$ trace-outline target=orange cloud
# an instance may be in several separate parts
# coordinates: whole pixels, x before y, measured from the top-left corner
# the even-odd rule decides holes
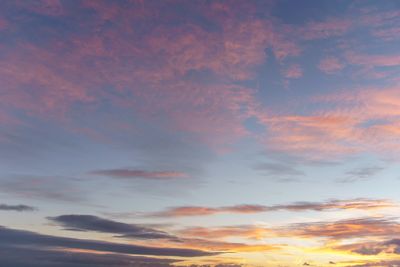
[[[340,200],[330,200],[323,202],[296,202],[288,204],[274,205],[269,206],[263,205],[245,204],[232,206],[214,207],[190,206],[173,207],[159,212],[152,213],[148,216],[155,217],[173,217],[196,216],[203,216],[223,213],[246,214],[267,212],[284,210],[293,211],[299,211],[312,210],[316,211],[339,210],[357,209],[364,210],[383,209],[397,206],[396,204],[388,200],[380,199],[374,199],[358,198],[360,199]]]
[[[216,239],[234,237],[242,237],[252,239],[259,239],[264,238],[265,234],[270,233],[270,230],[260,227],[254,226],[250,226],[244,225],[246,226],[230,226],[214,228],[194,227],[179,231],[183,236],[198,237]]]
[[[392,220],[376,218],[365,218],[361,219],[344,220],[333,222],[304,223],[296,224],[282,231],[285,235],[308,238],[328,238],[336,240],[353,238],[370,237],[382,237],[382,238],[394,236],[400,229],[400,224]]]

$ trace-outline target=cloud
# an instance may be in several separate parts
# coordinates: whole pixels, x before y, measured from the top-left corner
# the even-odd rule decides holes
[[[55,217],[48,217],[49,220],[62,226],[67,230],[89,231],[93,231],[97,232],[119,234],[118,237],[126,238],[141,239],[176,239],[176,237],[172,236],[165,232],[140,225],[128,224],[111,220],[104,219],[96,216],[88,215],[63,215]]]
[[[373,35],[382,39],[386,41],[393,41],[398,39],[400,35],[400,27],[394,26],[395,27],[390,27],[377,29],[372,31],[372,33]]]
[[[368,167],[360,168],[348,171],[345,174],[348,176],[345,178],[340,180],[340,182],[353,182],[362,180],[366,180],[374,176],[380,172],[384,169],[383,167],[375,166],[370,166],[372,167]]]
[[[254,252],[262,252],[278,250],[280,249],[280,245],[270,244],[266,244],[237,242],[233,242],[221,241],[221,239],[229,238],[229,236],[221,236],[218,238],[202,238],[201,235],[197,237],[189,234],[186,238],[181,238],[181,243],[177,243],[176,245],[181,245],[182,247],[196,249],[204,249],[210,251],[223,251],[226,253]],[[238,236],[241,237],[247,237],[243,236]],[[251,239],[256,239],[252,238],[248,237]]]
[[[31,206],[25,205],[19,204],[21,205],[16,205],[0,204],[0,211],[16,211],[20,212],[27,211],[34,211],[38,209],[36,208]]]
[[[134,169],[109,169],[107,170],[98,170],[90,172],[90,174],[105,176],[107,176],[117,178],[129,179],[130,178],[139,178],[148,179],[161,180],[179,178],[187,178],[188,174],[182,172],[172,171],[149,171]]]
[[[294,65],[290,65],[284,72],[284,77],[290,79],[295,79],[299,78],[303,76],[303,72],[301,68],[298,64],[292,64]]]
[[[312,160],[323,160],[358,154],[365,152],[372,152],[385,157],[394,157],[396,151],[400,150],[398,140],[399,111],[400,101],[398,87],[394,87],[359,89],[350,93],[345,91],[314,98],[310,105],[317,107],[315,111],[311,111],[306,115],[278,115],[260,118],[262,124],[268,125],[268,135],[263,138],[266,145],[274,150],[302,156]]]
[[[353,52],[348,52],[346,56],[347,59],[350,64],[359,65],[363,65],[373,67],[392,67],[399,66],[400,64],[400,55],[396,54],[390,55],[381,55],[361,54]]]
[[[346,34],[351,28],[353,26],[351,21],[347,19],[343,18],[329,18],[323,21],[312,21],[308,23],[302,28],[300,29],[299,33],[301,37],[307,40],[319,39],[323,39],[340,36]]]
[[[241,205],[229,206],[213,208],[213,207],[190,206],[174,207],[168,209],[164,211],[152,213],[147,216],[153,217],[174,217],[197,216],[203,216],[216,214],[221,213],[229,213],[244,214],[264,212],[268,210],[268,206],[245,204]]]
[[[17,22],[15,40],[0,47],[6,56],[0,65],[0,75],[5,88],[0,102],[8,115],[17,110],[30,117],[39,118],[49,123],[64,126],[67,130],[77,133],[77,129],[84,129],[80,134],[90,133],[90,137],[106,135],[106,140],[121,132],[121,127],[109,127],[109,125],[127,125],[131,131],[145,120],[165,131],[180,132],[185,140],[197,141],[214,149],[230,144],[248,134],[243,123],[258,103],[255,97],[255,90],[244,86],[239,86],[237,82],[252,78],[256,73],[255,68],[266,60],[265,48],[269,47],[284,57],[292,55],[294,45],[284,40],[269,20],[254,19],[255,8],[246,8],[247,13],[238,12],[238,8],[223,3],[202,5],[192,2],[181,5],[188,11],[183,13],[171,3],[142,5],[138,2],[127,5],[100,1],[78,3],[74,8],[65,4],[33,6],[29,4],[10,5],[13,10],[29,10],[24,18]],[[30,38],[28,25],[35,25],[37,38]],[[48,16],[56,23],[49,25],[39,18]],[[121,113],[112,115],[102,111],[110,109]],[[180,18],[178,23],[167,23],[172,18]],[[206,80],[198,74],[203,72],[209,73]],[[55,25],[64,25],[67,20],[69,27],[58,27]],[[34,95],[25,87],[35,88]],[[97,118],[86,123],[86,117]],[[92,16],[86,16],[89,9]]]
[[[318,66],[319,69],[323,72],[327,74],[333,74],[338,72],[344,68],[344,64],[342,63],[335,57],[329,56],[331,57],[327,57],[321,60]]]
[[[333,246],[333,250],[343,251],[367,256],[383,254],[388,255],[392,254],[396,255],[400,255],[400,241],[397,239],[391,239],[384,241],[368,241],[369,240],[362,242],[358,242],[341,245]],[[390,238],[390,236],[386,237]]]
[[[72,250],[56,250],[45,248],[35,248],[31,247],[27,248],[8,246],[3,246],[2,244],[0,251],[1,262],[0,266],[27,267],[25,266],[36,267],[51,267],[55,266],[60,267],[171,267],[176,266],[172,263],[178,262],[178,260],[157,258],[134,256],[130,256],[119,254],[104,254],[85,252],[76,252]]]
[[[74,249],[91,250],[101,252],[108,252],[126,254],[128,254],[162,256],[170,256],[191,257],[208,256],[215,255],[215,253],[192,249],[161,247],[150,247],[138,245],[106,242],[93,240],[70,238],[39,234],[34,232],[13,229],[2,227],[0,229],[0,246],[11,246],[9,247],[19,246],[41,248],[54,248]]]
[[[305,175],[305,173],[295,168],[294,164],[281,163],[273,162],[266,162],[256,165],[255,168],[256,170],[265,171],[268,175],[281,176],[301,176]]]
[[[7,21],[4,19],[6,18],[0,17],[0,31],[6,29],[8,25]]]
[[[397,206],[396,204],[388,200],[381,199],[377,199],[357,198],[359,199],[341,200],[330,200],[323,202],[297,202],[289,204],[283,205],[279,205],[271,206],[269,210],[278,210],[301,211],[312,210],[316,211],[335,210],[350,210],[354,209],[365,210],[371,210],[388,208]]]
[[[48,199],[60,201],[73,202],[81,202],[87,200],[83,190],[81,190],[77,183],[80,180],[69,177],[47,176],[14,175],[10,176],[0,178],[0,189],[3,193],[16,195],[23,198],[44,199],[48,200]]]
[[[347,265],[346,267],[395,267],[399,265],[400,265],[400,261],[398,260],[383,260],[381,261],[368,261],[364,263],[360,264]]]
[[[241,225],[237,226],[230,226],[209,228],[201,227],[192,227],[179,231],[183,236],[196,237],[215,239],[235,237],[241,237],[251,239],[262,239],[266,234],[271,233],[271,230],[261,227],[249,225]]]
[[[330,222],[301,223],[292,225],[292,226],[282,229],[282,234],[292,236],[307,238],[325,238],[337,240],[366,237],[389,237],[395,235],[400,229],[400,224],[390,219],[378,218],[362,218],[360,219],[353,219]]]
[[[305,201],[286,204],[273,205],[269,206],[265,205],[245,204],[240,205],[217,207],[187,206],[175,207],[169,208],[163,211],[151,213],[145,216],[156,217],[174,217],[197,216],[205,216],[223,213],[240,214],[247,214],[268,212],[285,210],[288,211],[306,211],[310,210],[317,211],[342,210],[349,210],[353,209],[366,210],[383,209],[397,206],[397,204],[385,199],[379,199],[357,198],[358,199],[340,200],[335,199],[322,202],[307,202]]]
[[[263,225],[246,225],[215,227],[189,227],[178,232],[187,237],[198,237],[210,239],[222,239],[226,238],[239,237],[258,240],[267,237],[285,237],[294,238],[317,239],[321,238],[338,242],[341,240],[346,240],[356,238],[361,238],[387,239],[395,235],[400,229],[400,224],[394,220],[382,218],[358,218],[327,222],[296,223],[277,227],[266,227]],[[368,251],[360,246],[345,246],[335,248],[348,251],[354,251],[358,250],[360,255],[363,250]],[[379,243],[380,246],[384,246],[398,244],[398,240],[395,240],[390,243]]]

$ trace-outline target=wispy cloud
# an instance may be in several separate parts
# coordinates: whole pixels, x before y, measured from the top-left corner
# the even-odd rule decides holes
[[[397,204],[388,200],[383,199],[379,199],[357,198],[359,199],[341,200],[328,200],[324,202],[309,202],[305,201],[286,204],[274,205],[269,206],[265,205],[257,205],[245,204],[232,206],[214,207],[190,206],[174,207],[158,212],[152,213],[146,216],[157,217],[174,217],[197,216],[205,216],[223,213],[242,214],[246,214],[268,212],[285,210],[288,211],[307,211],[311,210],[316,211],[343,210],[350,210],[354,209],[365,210],[383,209],[397,206]]]
[[[384,168],[379,166],[372,166],[368,167],[365,167],[351,170],[346,172],[345,175],[348,176],[342,179],[339,179],[340,182],[352,182],[369,179],[377,174],[383,170],[384,170]]]
[[[338,72],[344,68],[344,64],[341,62],[340,62],[338,58],[331,56],[329,57],[327,57],[321,60],[318,66],[319,69],[323,72],[328,74],[332,74]]]
[[[17,205],[0,204],[0,212],[1,210],[6,211],[16,211],[20,212],[29,211],[34,211],[38,209],[32,206],[24,205],[21,204]]]
[[[291,164],[278,162],[264,162],[266,163],[261,163],[253,167],[257,170],[262,171],[272,176],[304,176],[305,174],[304,172],[296,168],[295,164]]]
[[[127,179],[134,178],[152,179],[159,180],[167,179],[182,178],[187,178],[190,176],[186,173],[175,171],[150,171],[135,169],[107,169],[105,170],[97,170],[90,172],[90,174],[119,178]]]
[[[0,189],[3,193],[15,195],[24,198],[42,199],[72,202],[80,202],[85,201],[88,199],[78,185],[79,180],[71,177],[47,176],[21,175],[11,175],[6,177],[2,177],[0,180]]]

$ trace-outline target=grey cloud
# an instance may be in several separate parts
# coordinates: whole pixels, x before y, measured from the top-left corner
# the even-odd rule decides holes
[[[85,194],[81,188],[77,183],[79,180],[75,178],[54,176],[40,176],[18,175],[11,175],[9,176],[0,178],[0,191],[9,194],[15,195],[25,199],[25,198],[40,199],[74,202],[81,202],[86,200]]]
[[[64,227],[68,230],[89,231],[93,231],[107,233],[119,234],[118,238],[119,237],[131,238],[144,239],[177,239],[177,238],[165,232],[140,225],[124,223],[106,219],[95,216],[89,215],[72,215],[63,215],[55,217],[48,217],[48,219]]]
[[[177,171],[169,171],[171,170],[163,171],[149,171],[137,169],[119,168],[121,169],[113,169],[97,170],[90,172],[90,174],[104,176],[108,176],[116,178],[122,178],[126,179],[133,178],[152,179],[159,180],[179,178],[187,178],[188,176],[186,173]]]
[[[39,249],[27,248],[4,246],[0,246],[0,267],[83,267],[173,267],[172,263],[177,262],[177,260],[155,258],[139,256],[130,256],[118,254],[103,254],[85,253],[69,252],[46,249]]]
[[[38,209],[36,208],[31,206],[19,204],[20,205],[12,205],[4,204],[0,204],[0,211],[16,211],[20,212],[27,211],[34,211]]]
[[[365,167],[352,170],[348,171],[345,173],[346,177],[344,178],[339,180],[339,182],[344,182],[342,183],[350,182],[354,182],[362,180],[366,180],[372,177],[383,170],[385,168],[378,166],[371,166],[369,167]]]
[[[34,232],[22,230],[17,230],[4,227],[0,227],[0,246],[11,247],[28,247],[37,249],[42,248],[44,249],[57,248],[84,249],[105,252],[117,253],[135,255],[169,256],[190,257],[209,256],[218,254],[218,253],[192,249],[175,248],[165,247],[153,247],[129,244],[125,244],[82,239],[70,238],[39,234]]]
[[[268,175],[283,176],[302,176],[306,174],[304,172],[297,169],[292,165],[284,163],[272,162],[266,162],[256,165],[254,169],[262,171],[266,172]]]

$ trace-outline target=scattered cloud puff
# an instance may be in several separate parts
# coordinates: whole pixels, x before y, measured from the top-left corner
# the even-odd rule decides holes
[[[289,79],[295,79],[299,78],[303,76],[303,72],[300,66],[301,65],[295,64],[291,65],[284,71],[284,76]]]
[[[323,72],[327,74],[333,74],[338,72],[344,68],[344,64],[339,61],[340,60],[335,57],[334,57],[330,56],[332,57],[327,57],[322,60],[321,61],[318,66],[319,69]]]

